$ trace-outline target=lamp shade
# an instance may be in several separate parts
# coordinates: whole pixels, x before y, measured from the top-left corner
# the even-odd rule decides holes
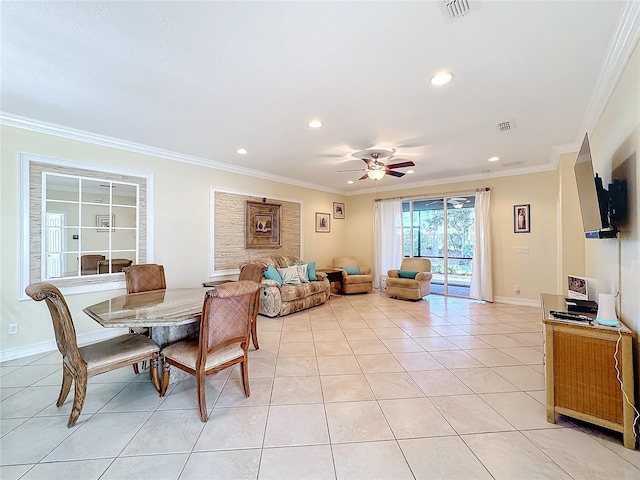
[[[385,170],[383,169],[368,169],[367,172],[368,177],[374,180],[379,180],[383,178],[385,174]]]

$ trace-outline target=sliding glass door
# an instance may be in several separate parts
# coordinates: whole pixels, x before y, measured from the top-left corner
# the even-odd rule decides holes
[[[468,196],[431,198],[403,202],[403,237],[405,257],[425,257],[431,260],[433,277],[431,287],[431,293],[469,297],[473,260],[475,205],[475,195]]]

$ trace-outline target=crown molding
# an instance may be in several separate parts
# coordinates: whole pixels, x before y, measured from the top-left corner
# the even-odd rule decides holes
[[[343,194],[341,190],[320,187],[315,184],[251,169],[236,166],[204,158],[140,144],[59,125],[0,111],[0,125],[8,126],[97,145],[165,159],[228,172],[287,184],[330,193]]]
[[[577,144],[581,143],[585,132],[591,132],[597,123],[631,56],[640,36],[640,1],[628,1],[626,5],[610,43],[600,74],[576,139]]]

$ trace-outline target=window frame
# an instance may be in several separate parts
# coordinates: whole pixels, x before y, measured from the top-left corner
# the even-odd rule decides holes
[[[149,173],[29,153],[19,152],[20,182],[20,220],[19,299],[28,299],[24,291],[30,283],[44,281],[51,283],[60,289],[63,294],[71,294],[110,290],[125,287],[124,273],[116,273],[86,276],[43,279],[42,274],[43,259],[42,255],[44,198],[44,173],[77,176],[86,178],[107,179],[117,182],[137,183],[139,189],[137,223],[137,242],[136,247],[139,252],[139,263],[153,262],[153,222],[153,207],[154,175]]]

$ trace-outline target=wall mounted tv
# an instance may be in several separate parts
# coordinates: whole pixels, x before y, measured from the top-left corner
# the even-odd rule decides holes
[[[614,179],[608,190],[603,187],[602,178],[594,172],[588,137],[586,133],[575,164],[574,170],[578,192],[579,202],[585,234],[587,238],[615,238],[618,232],[617,223],[626,216],[626,180]]]

